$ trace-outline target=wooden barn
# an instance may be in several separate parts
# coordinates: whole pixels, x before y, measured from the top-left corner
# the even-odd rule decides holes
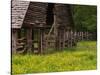
[[[17,0],[12,0],[12,8],[11,6],[12,12],[11,16],[12,18],[12,27],[11,25],[12,33],[12,53],[28,53],[26,52],[33,53],[45,53],[45,51],[46,51],[51,48],[51,49],[58,50],[62,50],[67,47],[71,47],[75,45],[76,41],[74,40],[76,39],[71,31],[74,29],[74,25],[72,16],[71,7],[70,5],[66,4],[47,3],[37,2],[33,2]]]

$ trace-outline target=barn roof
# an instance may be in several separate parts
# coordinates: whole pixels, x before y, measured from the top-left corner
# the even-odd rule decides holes
[[[70,26],[69,27],[75,24],[72,24],[72,16],[70,8],[70,5],[59,4],[55,4],[53,8],[51,9],[51,5],[52,6],[54,5],[50,4],[50,6],[47,4],[49,3],[34,2],[26,1],[16,0],[12,0],[12,12],[11,17],[12,15],[12,22],[11,20],[12,26],[10,27],[17,29],[22,27],[23,24],[25,28],[26,27],[40,27],[47,26],[47,21],[51,22],[50,19],[51,16],[50,15],[48,19],[48,15],[53,12],[54,14],[52,15],[56,14],[56,19],[57,17],[56,21],[56,24],[59,26],[64,26],[62,27],[66,26]],[[50,11],[53,10],[52,12],[47,12],[47,10],[50,10]],[[50,9],[47,9],[49,8],[50,8]]]
[[[12,26],[10,27],[15,28],[21,28],[22,26],[23,21],[28,8],[30,2],[28,1],[14,0],[12,0],[12,8],[11,6],[12,12],[11,16],[12,18],[12,22],[11,20]]]

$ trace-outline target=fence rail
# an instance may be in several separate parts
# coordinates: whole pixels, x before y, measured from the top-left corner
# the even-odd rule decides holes
[[[76,31],[66,31],[64,34],[64,35],[60,35],[58,37],[60,39],[58,40],[59,42],[58,42],[58,47],[59,47],[59,49],[62,49],[66,47],[72,47],[75,46],[77,42],[79,42],[79,41],[92,41],[92,40],[96,40],[96,33],[93,33],[93,32],[88,32],[87,30],[86,32],[80,31],[80,32],[76,32]],[[51,34],[50,37],[48,38],[48,41],[45,40],[46,41],[46,46],[47,48],[55,48],[55,43],[56,43],[55,38],[54,38],[55,36],[54,34]],[[63,33],[62,34],[63,34]],[[46,35],[45,36],[46,36]]]

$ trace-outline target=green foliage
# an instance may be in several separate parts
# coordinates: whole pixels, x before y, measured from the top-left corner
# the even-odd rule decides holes
[[[96,33],[97,27],[96,23],[97,25],[97,7],[95,6],[79,5],[75,5],[74,7],[73,5],[73,15],[75,26],[75,27],[78,31],[82,30],[80,31],[86,31],[86,30],[94,32],[95,31]]]
[[[88,41],[90,42],[84,41],[86,42],[82,41],[84,42],[80,42],[76,45],[78,46],[73,48],[68,48],[62,51],[53,53],[52,54],[40,55],[34,55],[30,54],[29,56],[29,54],[25,55],[13,55],[12,58],[12,72],[13,74],[28,73],[34,73],[47,72],[51,72],[66,71],[70,71],[85,70],[92,70],[96,69],[96,64],[97,62],[96,55],[97,57],[96,52],[96,42],[94,41]]]

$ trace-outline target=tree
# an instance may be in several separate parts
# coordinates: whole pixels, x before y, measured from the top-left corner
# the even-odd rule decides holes
[[[79,5],[73,5],[72,8],[74,21],[76,30],[81,31],[85,31],[96,32],[97,28],[97,7],[95,6]]]

